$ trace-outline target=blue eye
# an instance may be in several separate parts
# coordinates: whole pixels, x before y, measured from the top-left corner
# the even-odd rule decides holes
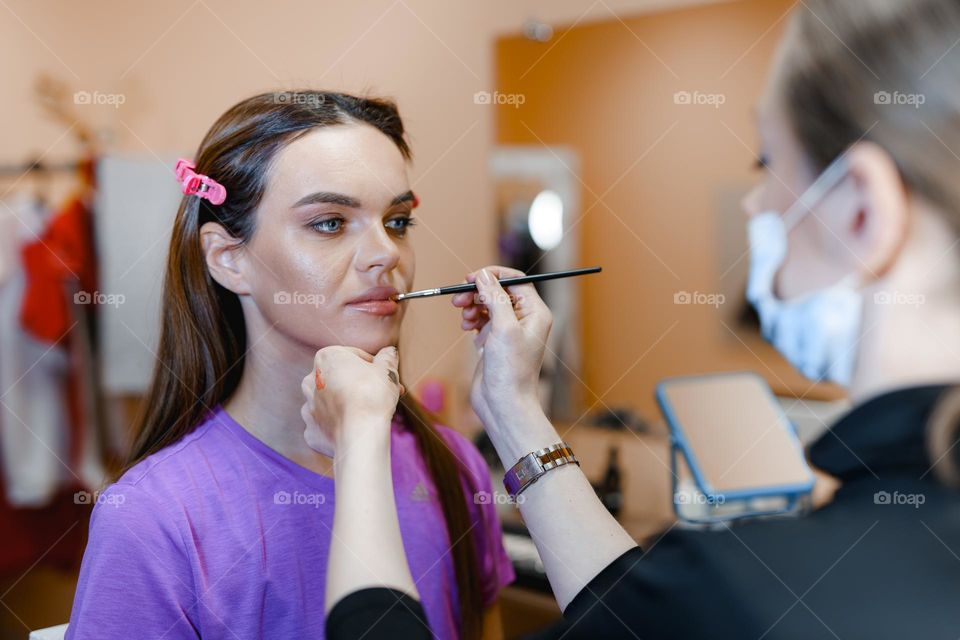
[[[340,231],[344,222],[343,218],[330,218],[315,222],[310,226],[319,232],[331,234]]]
[[[391,219],[386,224],[387,227],[402,236],[406,233],[407,229],[416,225],[416,220],[408,216],[404,216]]]

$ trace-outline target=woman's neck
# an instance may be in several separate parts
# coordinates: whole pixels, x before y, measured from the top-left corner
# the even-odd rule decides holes
[[[864,290],[864,311],[857,370],[850,391],[851,398],[856,404],[895,388],[936,383],[954,383],[960,380],[960,262],[955,253],[957,236],[942,214],[918,205],[915,209],[909,237],[893,269],[874,285]]]
[[[288,459],[321,475],[332,476],[332,459],[309,448],[303,436],[305,426],[299,411],[305,401],[301,388],[302,379],[312,371],[314,352],[304,345],[294,342],[270,326],[261,326],[247,314],[248,338],[249,349],[244,359],[243,372],[238,388],[223,406],[231,417],[254,436]]]

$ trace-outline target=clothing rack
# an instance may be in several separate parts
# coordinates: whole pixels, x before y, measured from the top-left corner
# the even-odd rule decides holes
[[[78,162],[69,162],[45,163],[40,160],[36,160],[18,164],[0,165],[0,177],[18,177],[27,173],[53,173],[74,172],[78,170],[79,166]]]

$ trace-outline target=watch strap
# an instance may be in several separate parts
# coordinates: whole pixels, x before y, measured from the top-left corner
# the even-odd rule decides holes
[[[546,473],[552,469],[572,463],[579,465],[579,461],[568,444],[560,442],[548,447],[534,451],[522,457],[504,476],[504,486],[511,497],[517,496]]]

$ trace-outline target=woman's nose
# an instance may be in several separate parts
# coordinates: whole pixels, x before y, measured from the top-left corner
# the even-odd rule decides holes
[[[357,266],[362,272],[374,269],[389,271],[393,269],[398,265],[400,257],[400,251],[396,243],[389,236],[381,225],[380,228],[373,228],[366,232],[361,240],[356,254]]]

